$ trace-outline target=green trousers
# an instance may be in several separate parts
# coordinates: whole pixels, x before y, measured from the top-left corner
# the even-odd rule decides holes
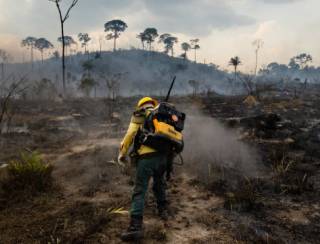
[[[158,209],[165,208],[166,206],[166,192],[165,194],[166,187],[166,183],[164,177],[166,171],[168,156],[155,153],[157,154],[150,154],[138,159],[137,164],[136,177],[135,184],[132,196],[131,212],[131,216],[138,217],[142,217],[143,215],[145,200],[145,196],[148,189],[148,184],[151,177],[153,177],[153,187],[152,187],[157,203]]]

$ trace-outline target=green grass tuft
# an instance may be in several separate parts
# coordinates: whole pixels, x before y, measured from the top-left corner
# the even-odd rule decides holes
[[[7,176],[2,183],[5,194],[10,195],[15,195],[24,192],[32,195],[50,190],[53,186],[53,181],[52,174],[53,166],[49,164],[44,162],[41,156],[38,152],[33,152],[27,153],[23,152],[18,159],[10,161],[7,170]]]

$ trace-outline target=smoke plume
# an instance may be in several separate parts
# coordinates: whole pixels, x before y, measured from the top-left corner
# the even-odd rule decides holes
[[[260,170],[259,163],[260,159],[256,149],[238,140],[236,131],[224,127],[221,123],[214,119],[203,115],[197,114],[197,116],[194,111],[187,117],[185,132],[185,146],[184,157],[188,166],[197,171],[205,171],[205,176],[211,168],[224,168],[233,169],[244,175],[251,177],[257,176]]]

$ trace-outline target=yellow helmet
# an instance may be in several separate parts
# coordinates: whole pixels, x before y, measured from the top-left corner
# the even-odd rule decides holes
[[[157,101],[153,99],[150,97],[145,97],[141,99],[140,99],[137,105],[138,108],[140,108],[147,103],[150,103],[154,105],[155,106],[157,105]]]

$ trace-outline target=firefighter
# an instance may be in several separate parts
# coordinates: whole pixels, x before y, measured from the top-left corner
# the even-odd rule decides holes
[[[132,200],[130,214],[130,224],[126,232],[122,233],[121,238],[124,241],[137,240],[143,238],[143,214],[145,201],[145,197],[148,187],[148,183],[151,177],[153,177],[153,187],[152,187],[157,203],[158,213],[161,218],[165,220],[167,219],[167,205],[165,189],[166,187],[164,177],[167,168],[168,154],[161,152],[161,153],[150,147],[144,145],[140,145],[136,148],[137,156],[137,166],[135,184],[132,196]],[[136,111],[134,112],[127,132],[122,142],[118,158],[118,162],[121,164],[126,164],[129,148],[133,146],[137,132],[142,128],[147,115],[156,107],[157,101],[149,97],[144,97],[138,102]]]

